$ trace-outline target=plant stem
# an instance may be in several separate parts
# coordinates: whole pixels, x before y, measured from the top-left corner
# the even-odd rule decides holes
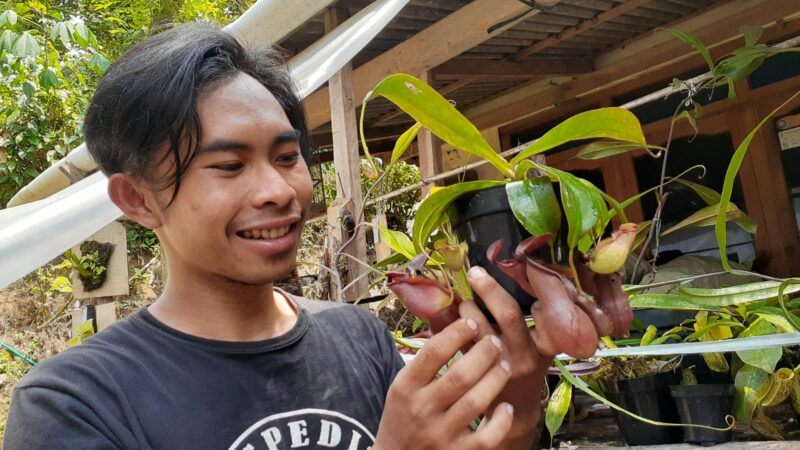
[[[568,257],[569,262],[569,266],[572,274],[575,285],[579,293],[583,292],[573,258],[574,252],[574,247],[570,247]]]

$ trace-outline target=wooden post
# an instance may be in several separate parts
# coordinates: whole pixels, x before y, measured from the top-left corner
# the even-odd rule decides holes
[[[361,221],[359,216],[363,206],[358,145],[358,132],[352,80],[352,66],[349,62],[329,80],[329,86],[334,162],[337,179],[337,205],[341,205],[334,217],[329,214],[329,225],[332,229],[331,254],[336,255],[342,245],[349,240],[350,236],[347,229],[343,229],[343,225],[349,223],[354,225]],[[356,227],[356,236],[342,252],[368,264],[364,227]],[[330,32],[346,19],[346,11],[336,8],[328,8],[325,13],[325,32]],[[346,260],[347,273],[342,276],[343,287],[365,271],[364,267],[345,256]],[[354,300],[366,289],[369,283],[366,277],[342,294],[346,299]],[[331,267],[334,271],[339,268]]]
[[[442,172],[442,158],[441,151],[442,141],[428,130],[423,127],[418,134],[419,160],[420,176],[422,181]],[[420,74],[420,79],[433,86],[434,78],[432,71],[427,71]],[[431,186],[442,185],[442,181],[436,181],[432,183],[426,183],[423,187],[423,196],[427,194]]]

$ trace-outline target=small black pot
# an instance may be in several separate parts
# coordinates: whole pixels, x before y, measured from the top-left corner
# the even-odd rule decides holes
[[[527,314],[535,299],[519,287],[515,281],[506,275],[487,259],[486,252],[489,246],[498,239],[506,241],[498,259],[502,260],[512,256],[518,243],[531,236],[523,226],[518,222],[509,205],[505,185],[502,185],[463,195],[454,201],[448,212],[453,230],[459,239],[468,244],[468,259],[471,265],[480,265],[507,291],[515,298],[522,308],[523,313]],[[483,304],[476,295],[476,299],[483,310]]]
[[[640,416],[653,420],[662,422],[679,423],[679,416],[670,394],[669,386],[680,383],[680,373],[670,372],[644,377],[617,381],[616,386],[619,392],[606,394],[609,399],[623,408]],[[629,445],[653,445],[683,442],[683,436],[680,428],[650,425],[621,412],[615,411],[616,421],[625,442]]]
[[[710,426],[722,428],[727,426],[725,419],[726,415],[732,414],[734,403],[734,386],[730,384],[699,384],[697,385],[678,385],[670,386],[671,394],[675,402],[682,423]],[[733,438],[733,430],[725,431],[720,431],[691,427],[683,427],[683,433],[685,442],[707,445],[724,442],[730,442]]]

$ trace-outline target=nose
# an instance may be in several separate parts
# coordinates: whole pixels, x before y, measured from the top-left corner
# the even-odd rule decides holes
[[[277,209],[282,209],[290,206],[296,197],[296,192],[283,173],[271,164],[265,162],[257,165],[257,170],[252,171],[253,176],[248,181],[251,187],[251,197],[252,205],[256,208],[262,208],[269,205],[274,205]]]

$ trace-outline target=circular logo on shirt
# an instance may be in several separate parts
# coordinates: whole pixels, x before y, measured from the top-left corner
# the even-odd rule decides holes
[[[228,450],[272,450],[305,449],[360,450],[369,450],[374,441],[374,435],[357,420],[335,411],[309,408],[272,415],[258,421],[249,428],[230,446]]]

